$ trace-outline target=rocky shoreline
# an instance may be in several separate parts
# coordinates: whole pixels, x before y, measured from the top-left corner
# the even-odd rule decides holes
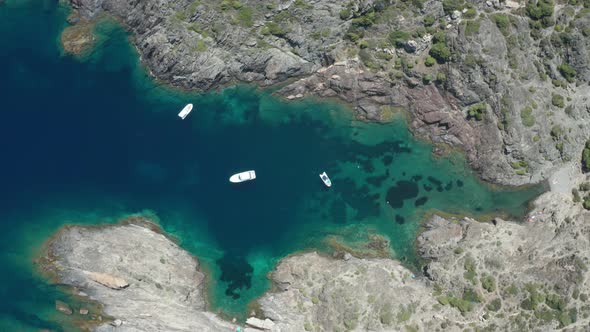
[[[590,117],[587,111],[590,39],[584,37],[590,24],[590,14],[579,4],[556,6],[549,0],[550,16],[540,19],[535,12],[514,1],[460,2],[422,1],[410,4],[393,3],[389,1],[309,1],[283,0],[266,3],[255,1],[223,1],[153,0],[131,3],[109,0],[70,0],[73,7],[82,18],[92,20],[103,12],[117,18],[129,31],[143,62],[156,78],[182,88],[204,90],[214,89],[235,82],[249,82],[262,86],[295,80],[277,93],[289,100],[307,96],[337,97],[352,105],[359,119],[370,121],[390,121],[392,112],[404,110],[410,115],[410,129],[418,136],[463,149],[470,163],[486,181],[508,185],[519,185],[544,181],[563,161],[578,160],[587,135],[585,129]]]
[[[570,189],[589,179],[580,173],[554,179],[553,189],[536,200],[526,222],[512,222],[499,219],[484,223],[468,218],[444,218],[434,215],[427,220],[416,244],[417,252],[426,263],[418,276],[395,260],[384,258],[357,258],[343,251],[330,257],[311,252],[293,255],[282,260],[271,274],[274,289],[257,300],[259,311],[242,327],[242,331],[341,331],[462,331],[466,328],[513,331],[538,330],[581,330],[590,323],[590,271],[590,213],[572,200]],[[90,312],[95,331],[232,331],[239,325],[224,320],[208,311],[203,292],[204,278],[197,260],[179,247],[146,218],[137,216],[123,220],[120,224],[98,227],[66,226],[49,240],[38,262],[41,269],[58,283],[73,286],[77,293],[101,304],[103,312]],[[60,303],[57,309],[65,314],[72,314],[67,303]]]
[[[357,258],[343,252],[329,258],[311,252],[284,258],[270,276],[276,289],[259,299],[260,311],[246,331],[258,329],[277,331],[435,331],[494,330],[517,331],[587,330],[590,323],[590,272],[590,216],[571,192],[587,180],[578,162],[588,136],[590,81],[590,11],[578,2],[553,4],[550,0],[527,4],[510,1],[419,1],[411,2],[370,1],[284,0],[265,3],[258,1],[191,1],[187,0],[126,2],[111,0],[70,0],[80,17],[91,21],[103,12],[118,18],[130,32],[143,61],[154,76],[181,88],[207,90],[240,81],[266,86],[289,81],[277,94],[291,101],[308,96],[337,97],[352,105],[359,120],[387,122],[399,110],[409,113],[409,127],[416,136],[464,150],[470,163],[485,181],[510,185],[537,183],[551,177],[552,190],[538,198],[525,223],[497,219],[485,224],[471,219],[431,216],[417,240],[416,251],[426,262],[421,275],[416,276],[399,262],[384,258]],[[96,322],[97,331],[223,331],[237,327],[209,312],[203,297],[203,276],[195,259],[142,220],[102,228],[64,227],[48,244],[40,266],[61,283],[73,286],[104,305],[104,322]],[[573,166],[566,177],[561,165],[573,161]],[[58,310],[67,315],[67,307],[60,303]]]

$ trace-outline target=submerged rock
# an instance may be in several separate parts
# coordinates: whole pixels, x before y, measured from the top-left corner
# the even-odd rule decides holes
[[[56,300],[55,303],[55,307],[58,311],[67,315],[72,315],[73,311],[68,304],[62,301]]]
[[[63,31],[60,38],[63,49],[66,53],[74,55],[81,55],[93,46],[95,39],[93,32],[94,24],[87,21],[81,21],[77,18],[71,18],[75,21],[79,21],[74,25],[67,26]]]

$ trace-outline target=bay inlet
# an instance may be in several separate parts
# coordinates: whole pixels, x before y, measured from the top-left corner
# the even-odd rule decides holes
[[[58,42],[68,9],[41,1],[18,2],[8,1],[0,9],[0,38],[4,41],[0,55],[1,135],[3,161],[0,165],[0,220],[1,270],[0,326],[20,330],[57,329],[67,323],[54,310],[54,301],[68,296],[36,275],[32,259],[40,245],[62,225],[71,223],[92,224],[112,223],[127,214],[140,212],[154,215],[165,231],[176,237],[182,246],[200,259],[210,273],[209,296],[212,310],[242,317],[251,301],[265,292],[270,286],[266,277],[280,259],[296,251],[314,249],[329,251],[336,245],[362,250],[371,237],[379,236],[389,241],[387,254],[410,264],[414,261],[413,244],[422,218],[431,210],[478,216],[488,214],[523,215],[528,201],[539,193],[541,188],[515,189],[494,188],[479,181],[459,154],[434,159],[431,145],[414,139],[402,118],[386,124],[356,122],[350,109],[337,103],[309,99],[291,102],[276,98],[268,91],[240,85],[208,93],[182,92],[152,80],[141,65],[124,29],[107,20],[95,27],[99,45],[82,60],[62,55]],[[256,169],[256,180],[234,185],[227,180],[233,173]],[[185,120],[178,119],[177,112],[190,102],[195,107]],[[318,176],[325,170],[334,184],[328,189]]]

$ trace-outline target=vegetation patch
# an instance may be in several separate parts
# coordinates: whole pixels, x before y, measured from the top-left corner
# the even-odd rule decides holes
[[[570,83],[574,81],[577,74],[577,72],[575,68],[566,63],[564,63],[560,65],[559,64],[558,69],[563,77]]]
[[[520,115],[521,119],[523,125],[527,127],[532,127],[535,123],[535,118],[533,114],[533,110],[531,106],[527,106],[520,111]]]
[[[510,23],[511,25],[508,15],[499,13],[491,16],[492,21],[493,21],[504,36],[508,36],[509,35]]]
[[[470,119],[474,119],[478,121],[482,121],[487,108],[487,104],[484,102],[480,102],[469,107],[468,112],[468,118]]]
[[[501,298],[497,298],[493,300],[486,306],[486,309],[492,311],[496,312],[500,310],[501,308],[502,303],[500,299]]]
[[[481,20],[467,20],[465,24],[465,35],[468,36],[474,35],[478,33],[480,29]]]
[[[443,0],[443,9],[446,15],[447,14],[452,14],[454,10],[455,11],[459,11],[463,9],[464,5],[465,4],[463,0]]]
[[[582,153],[582,168],[584,172],[589,172],[590,170],[590,141],[589,139],[586,143]]]
[[[450,50],[444,42],[436,42],[431,48],[429,52],[429,55],[436,59],[439,63],[445,63],[449,61],[451,57],[452,54]]]
[[[494,277],[490,275],[486,275],[480,279],[481,283],[483,288],[489,292],[494,292],[496,289],[496,282]]]
[[[559,94],[555,93],[552,93],[552,104],[557,107],[562,108],[566,107],[565,106],[565,101],[563,96]]]

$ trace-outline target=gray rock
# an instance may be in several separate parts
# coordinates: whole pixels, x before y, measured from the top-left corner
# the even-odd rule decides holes
[[[231,330],[236,326],[224,321],[207,311],[203,290],[203,275],[199,270],[198,261],[162,234],[155,231],[157,227],[141,217],[133,217],[126,220],[122,224],[102,227],[89,227],[69,226],[61,229],[47,245],[46,257],[57,257],[56,261],[50,262],[46,268],[54,273],[61,283],[71,285],[82,290],[95,300],[103,304],[105,315],[118,318],[114,323],[119,331],[212,331]],[[117,276],[129,282],[129,286],[121,289],[111,289],[93,281],[87,271],[93,271]],[[108,331],[114,327],[107,324],[96,327],[98,331]],[[160,260],[165,260],[166,264],[162,264]]]
[[[67,315],[72,315],[73,311],[68,304],[62,301],[56,300],[55,303],[55,308],[60,312]]]

